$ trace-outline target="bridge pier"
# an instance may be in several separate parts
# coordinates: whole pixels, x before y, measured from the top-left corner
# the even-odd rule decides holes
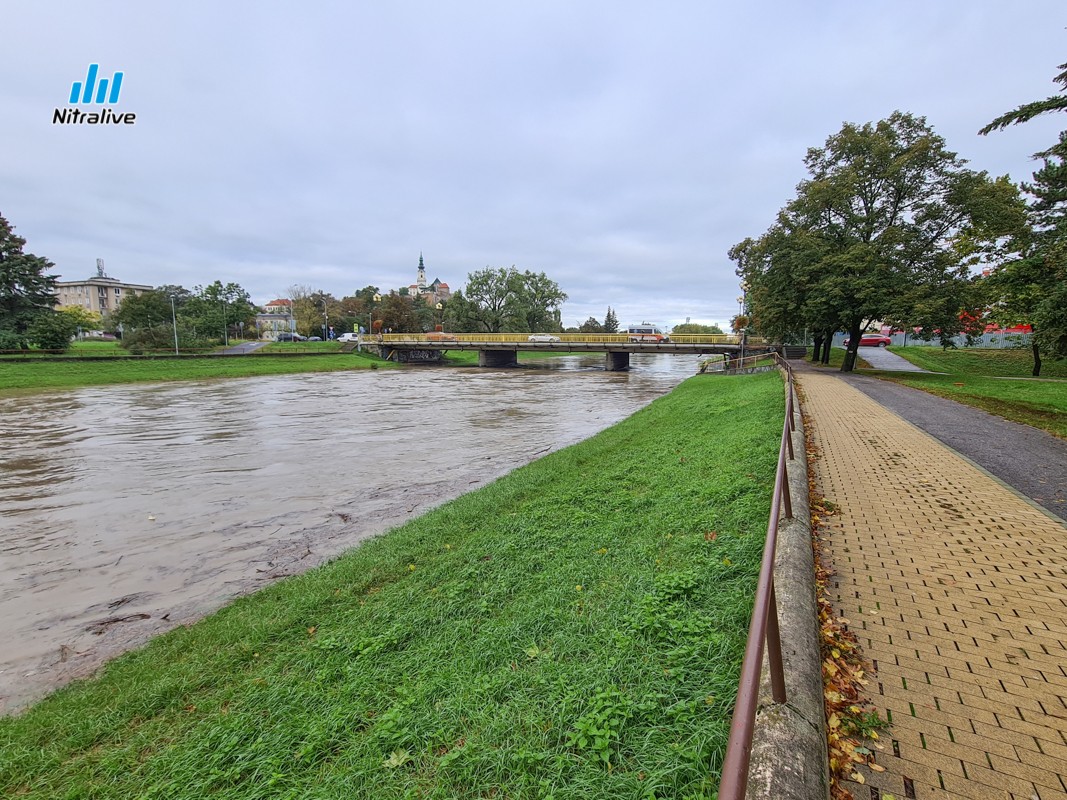
[[[630,354],[627,352],[607,352],[605,355],[605,371],[629,371],[629,358]]]
[[[518,365],[516,350],[479,350],[478,361],[479,367],[501,368],[514,367]]]

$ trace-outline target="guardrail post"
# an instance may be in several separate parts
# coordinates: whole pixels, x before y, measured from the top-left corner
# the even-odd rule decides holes
[[[776,592],[772,579],[768,612],[767,633],[767,649],[769,672],[773,698],[776,703],[785,703],[787,698],[784,677],[781,642],[780,638],[776,597]]]
[[[788,478],[782,481],[782,496],[784,508],[784,515],[785,519],[792,520],[793,516],[791,504],[791,496]]]

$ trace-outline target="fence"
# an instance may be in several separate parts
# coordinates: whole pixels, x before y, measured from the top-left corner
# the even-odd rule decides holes
[[[970,347],[984,349],[1007,349],[1024,347],[1029,347],[1032,334],[1026,333],[987,333],[975,339],[972,344],[968,344],[965,336],[956,336],[951,340],[956,347]],[[913,334],[897,332],[890,335],[892,346],[925,346],[942,347],[939,339],[935,338],[928,341],[918,338]],[[848,334],[842,333],[835,333],[831,344],[836,347],[844,347],[844,339],[848,338]]]
[[[792,371],[787,361],[775,353],[775,360],[786,372],[786,407],[766,538],[734,711],[718,795],[719,800],[743,800],[746,790],[757,707],[761,667],[766,645],[772,696],[775,702],[781,704],[787,702],[774,582],[775,555],[780,518],[791,520],[793,515],[786,463],[795,459],[792,440],[796,394]]]

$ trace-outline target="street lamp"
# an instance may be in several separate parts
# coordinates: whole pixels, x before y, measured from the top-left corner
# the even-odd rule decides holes
[[[173,294],[170,297],[172,312],[172,323],[174,340],[175,356],[179,355],[178,336],[176,325],[175,298]]]
[[[373,321],[374,323],[374,313],[375,305],[381,301],[382,297],[379,293],[375,293],[372,298],[372,303],[370,313],[370,325],[368,333],[372,335],[374,334]]]
[[[438,319],[437,323],[438,329],[443,330],[443,303],[438,302],[435,307],[437,314]]]

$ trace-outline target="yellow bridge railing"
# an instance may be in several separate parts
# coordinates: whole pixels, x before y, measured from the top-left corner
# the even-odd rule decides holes
[[[447,342],[489,344],[508,344],[529,343],[530,336],[556,336],[560,343],[591,344],[625,344],[634,341],[653,343],[648,337],[631,336],[625,333],[609,334],[566,333],[550,334],[510,333],[453,333],[432,332],[428,333],[392,333],[379,336],[366,336],[366,340],[399,343],[422,342],[432,343]],[[734,334],[678,334],[669,336],[669,343],[680,344],[734,345],[741,344],[741,336]],[[770,343],[765,339],[756,337],[747,337],[746,344],[753,346],[764,346]]]

